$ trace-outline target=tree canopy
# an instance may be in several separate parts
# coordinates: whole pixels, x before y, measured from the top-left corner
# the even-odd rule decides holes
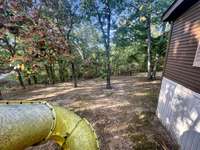
[[[26,80],[28,84],[37,83],[44,83],[46,84],[70,80],[74,80],[74,87],[77,87],[77,79],[84,78],[92,78],[99,77],[106,78],[107,83],[106,88],[112,88],[110,75],[131,75],[136,72],[148,72],[148,79],[154,79],[156,71],[161,70],[163,65],[163,60],[166,49],[167,37],[169,29],[169,25],[162,22],[161,17],[163,13],[172,1],[158,0],[127,0],[123,1],[119,0],[86,0],[82,1],[78,0],[40,0],[36,1],[28,0],[24,1],[8,0],[1,0],[0,5],[0,70],[10,70],[12,67],[16,72],[21,86],[25,88]]]

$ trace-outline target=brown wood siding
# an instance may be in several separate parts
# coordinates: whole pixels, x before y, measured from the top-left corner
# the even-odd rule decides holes
[[[165,77],[174,81],[198,93],[200,93],[200,67],[193,67],[193,63],[196,52],[200,38],[200,1],[199,1],[187,11],[174,21],[172,31],[170,42],[165,69],[164,75]]]

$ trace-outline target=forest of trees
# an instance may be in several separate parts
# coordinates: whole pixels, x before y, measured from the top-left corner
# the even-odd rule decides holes
[[[171,4],[172,0],[0,0],[0,74],[14,70],[17,76],[16,78],[24,89],[28,85],[40,83],[45,84],[53,84],[57,82],[74,81],[74,87],[78,86],[77,80],[100,77],[105,78],[106,82],[106,88],[112,88],[110,75],[131,75],[137,72],[148,72],[147,79],[155,79],[157,71],[162,70],[167,44],[169,25],[162,22],[161,18],[164,11]]]

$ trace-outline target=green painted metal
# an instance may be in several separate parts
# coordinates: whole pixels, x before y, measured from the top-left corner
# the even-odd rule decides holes
[[[73,112],[61,107],[57,106],[52,106],[46,102],[25,102],[13,101],[11,102],[0,102],[0,150],[22,150],[32,145],[37,144],[46,140],[52,139],[56,141],[64,150],[98,150],[99,148],[97,137],[93,129],[90,124],[86,120],[81,118]]]

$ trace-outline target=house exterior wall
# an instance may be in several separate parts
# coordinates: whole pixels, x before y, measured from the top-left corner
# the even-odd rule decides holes
[[[193,64],[196,53],[200,39],[200,1],[199,1],[189,9],[177,19],[173,23],[170,40],[165,67],[159,98],[157,110],[157,115],[163,124],[169,131],[173,137],[177,140],[180,145],[182,150],[200,150],[200,85],[200,67],[194,67]]]
[[[194,67],[193,64],[194,59],[200,38],[200,1],[194,5],[187,11],[176,20],[173,24],[172,32],[169,47],[166,65],[165,69],[164,76],[194,91],[198,93],[200,93],[200,67]]]

